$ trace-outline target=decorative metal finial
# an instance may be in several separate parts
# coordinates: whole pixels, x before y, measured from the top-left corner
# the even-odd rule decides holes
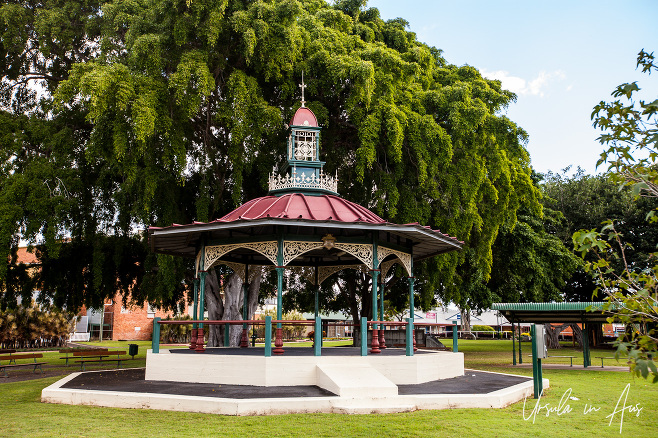
[[[303,70],[302,73],[302,82],[299,86],[301,89],[302,96],[301,99],[301,107],[305,107],[304,90],[306,87],[305,83],[304,85]]]

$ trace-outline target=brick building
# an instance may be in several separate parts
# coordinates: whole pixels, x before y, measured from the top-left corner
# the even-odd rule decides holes
[[[121,295],[117,293],[112,300],[107,300],[104,306],[102,332],[101,328],[101,309],[95,310],[83,308],[78,314],[81,318],[76,327],[76,332],[83,333],[91,333],[91,338],[97,338],[102,334],[102,339],[123,340],[151,340],[154,317],[166,318],[174,316],[172,312],[166,312],[153,308],[147,303],[142,306],[132,306],[124,307]],[[39,269],[39,261],[36,256],[25,247],[19,247],[17,262],[22,263],[33,269]]]

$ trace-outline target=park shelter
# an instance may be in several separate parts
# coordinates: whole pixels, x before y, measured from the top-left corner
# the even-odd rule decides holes
[[[152,252],[195,258],[196,279],[194,285],[194,319],[203,319],[205,279],[208,270],[220,264],[227,266],[242,278],[245,292],[243,319],[248,319],[246,310],[248,283],[257,275],[268,270],[275,270],[277,277],[277,320],[281,321],[284,274],[286,270],[303,277],[313,286],[315,295],[315,315],[318,315],[318,291],[321,284],[332,275],[345,269],[358,269],[372,277],[372,322],[373,331],[371,353],[379,353],[384,330],[377,334],[377,318],[384,313],[380,282],[395,264],[402,266],[408,277],[410,310],[414,308],[414,287],[413,264],[417,261],[461,248],[463,243],[455,238],[417,223],[399,224],[388,222],[366,208],[342,198],[337,193],[338,177],[323,173],[324,162],[320,160],[320,128],[315,115],[305,104],[302,91],[302,105],[295,113],[290,123],[291,130],[287,142],[287,163],[269,176],[269,195],[249,201],[219,219],[207,223],[197,222],[187,225],[173,224],[167,227],[149,227],[149,241]],[[193,328],[193,349],[204,352],[203,321]],[[274,354],[282,354],[281,323],[277,322]],[[243,324],[243,346],[246,346],[247,325]]]
[[[590,324],[606,323],[612,314],[603,310],[604,302],[560,302],[556,303],[494,303],[490,309],[498,311],[511,322],[513,331],[515,324],[528,323],[536,324],[557,323],[581,323],[585,333],[583,337],[583,353],[584,367],[591,365],[589,346],[589,339],[587,335]],[[516,365],[515,341],[513,337],[513,364]],[[522,363],[521,344],[519,340],[519,363]]]

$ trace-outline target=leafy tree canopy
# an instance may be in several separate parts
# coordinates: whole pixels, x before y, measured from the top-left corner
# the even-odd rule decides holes
[[[44,2],[9,2],[0,7],[4,25],[0,45],[11,68],[3,68],[4,118],[11,127],[3,141],[2,249],[7,256],[20,234],[34,242],[42,238],[47,248],[42,254],[61,254],[61,239],[77,240],[87,247],[84,267],[94,279],[106,278],[108,268],[123,278],[124,269],[116,257],[109,267],[104,235],[139,240],[135,228],[214,219],[247,199],[266,193],[266,177],[272,166],[284,160],[286,123],[298,106],[297,86],[303,70],[308,81],[308,103],[323,127],[322,146],[328,172],[339,172],[341,195],[370,208],[392,222],[422,222],[465,241],[465,250],[419,264],[422,306],[430,303],[435,294],[464,306],[480,305],[468,295],[489,279],[493,262],[492,247],[501,226],[511,226],[522,203],[538,214],[537,189],[531,182],[525,132],[499,112],[516,98],[496,81],[484,79],[475,67],[449,65],[438,50],[418,41],[403,19],[385,21],[362,1],[344,0],[331,5],[322,0],[246,1],[232,0],[120,0],[98,2],[53,0]],[[179,296],[186,262],[145,254],[133,293],[138,297],[167,302]],[[47,84],[44,100],[37,101],[19,82],[42,78]],[[92,302],[97,292],[84,280],[76,299],[60,298],[71,306]],[[45,293],[69,295],[69,290],[55,285]]]

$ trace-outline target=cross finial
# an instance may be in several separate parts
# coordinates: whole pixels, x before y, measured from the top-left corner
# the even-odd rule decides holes
[[[305,87],[306,89],[306,85],[304,84],[303,71],[302,72],[302,82],[299,86],[301,89],[302,96],[301,99],[301,107],[305,107],[304,92]]]

